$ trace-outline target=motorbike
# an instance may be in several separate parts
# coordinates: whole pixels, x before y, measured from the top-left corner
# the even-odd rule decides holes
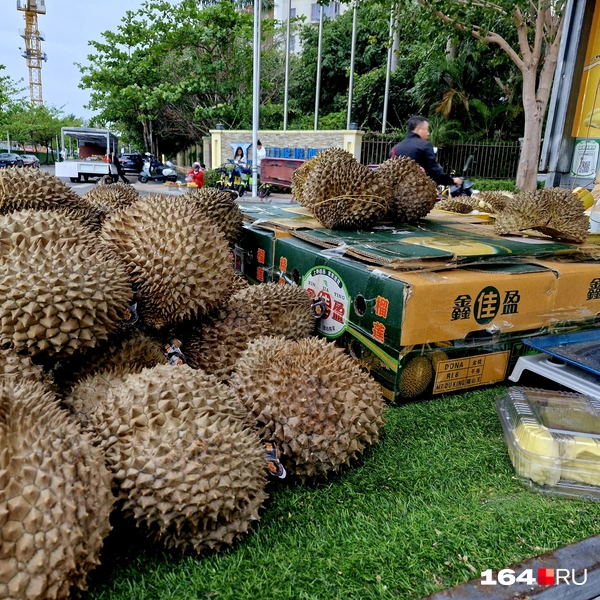
[[[474,183],[466,179],[467,174],[472,165],[474,158],[471,154],[467,159],[462,171],[461,177],[463,181],[462,185],[440,186],[442,188],[439,193],[440,200],[445,199],[454,198],[462,196],[471,196],[475,190],[473,190]],[[455,171],[452,171],[451,174],[454,178],[456,175]]]
[[[162,165],[154,156],[146,152],[142,169],[138,176],[139,182],[146,183],[149,181],[156,181],[163,182],[168,181],[175,182],[178,178],[178,172],[174,169],[174,165],[169,161],[167,161],[166,165]]]
[[[243,196],[245,192],[249,191],[251,187],[251,176],[252,170],[245,165],[241,164],[235,164],[232,159],[215,170],[220,173],[220,178],[216,185],[217,189],[230,192],[237,192],[238,196]]]

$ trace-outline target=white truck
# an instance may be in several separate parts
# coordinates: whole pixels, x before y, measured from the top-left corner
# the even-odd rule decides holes
[[[108,130],[103,129],[76,127],[62,127],[61,132],[61,144],[63,160],[55,164],[55,176],[68,178],[73,182],[86,181],[90,178],[100,178],[106,175],[111,175],[115,181],[118,176],[118,169],[112,161],[118,150],[118,137]],[[73,138],[77,141],[80,155],[82,147],[89,144],[103,151],[102,156],[112,162],[106,162],[102,160],[83,160],[65,159],[65,136]]]

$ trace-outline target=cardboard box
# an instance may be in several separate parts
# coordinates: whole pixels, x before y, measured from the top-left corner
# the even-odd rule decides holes
[[[430,388],[433,393],[442,393],[502,381],[521,354],[528,351],[521,342],[522,337],[574,327],[583,328],[593,326],[600,313],[600,271],[597,264],[534,260],[515,263],[474,264],[441,271],[429,270],[406,272],[370,266],[332,250],[320,248],[293,237],[276,239],[274,259],[274,281],[301,285],[314,297],[323,298],[330,309],[318,325],[319,332],[326,337],[340,340],[352,355],[364,362],[373,361],[373,376],[399,400],[400,369],[416,356],[429,354],[439,348],[448,355],[448,359],[438,364]]]
[[[275,239],[279,236],[290,237],[288,233],[281,231],[272,231],[258,228],[245,224],[240,241],[234,249],[234,270],[244,276],[253,284],[265,283],[273,281]]]
[[[594,327],[600,318],[600,269],[595,261],[582,262],[582,246],[549,240],[497,236],[482,219],[454,215],[424,219],[416,226],[383,227],[373,231],[339,232],[316,227],[303,208],[261,207],[255,227],[272,229],[261,238],[273,241],[272,281],[303,286],[313,298],[322,297],[329,309],[318,325],[319,334],[338,342],[376,378],[388,400],[404,401],[402,375],[404,367],[418,356],[435,356],[435,368],[424,392],[439,394],[503,381],[520,356],[531,351],[520,338],[546,333]],[[262,237],[256,232],[252,240]]]

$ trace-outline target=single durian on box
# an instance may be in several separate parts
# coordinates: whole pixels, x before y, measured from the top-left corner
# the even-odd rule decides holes
[[[262,439],[275,442],[281,451],[281,461],[289,473],[296,474],[301,480],[326,476],[349,464],[369,446],[377,442],[383,423],[384,401],[378,384],[352,359],[340,348],[321,338],[308,338],[297,341],[289,341],[282,337],[261,337],[252,342],[240,357],[229,384],[244,404],[255,424]]]
[[[302,164],[299,168],[295,170],[292,176],[292,193],[297,202],[307,207],[311,207],[317,199],[317,195],[313,193],[313,189],[318,183],[314,181],[308,182],[308,191],[306,187],[310,173],[318,166],[322,164],[328,164],[339,165],[345,162],[355,162],[354,156],[348,152],[340,148],[332,147],[319,153]]]
[[[137,374],[130,374],[119,384],[119,374],[114,374],[103,401],[85,391],[86,397],[76,397],[76,389],[70,405],[74,407],[89,407],[84,412],[87,425],[105,456],[123,513],[134,520],[149,536],[171,548],[200,552],[205,549],[219,549],[239,539],[259,517],[259,511],[265,499],[266,472],[263,447],[257,435],[247,423],[247,413],[232,391],[214,377],[186,366],[160,365]]]
[[[381,164],[375,173],[377,178],[391,191],[391,196],[387,218],[398,223],[405,223],[417,220],[425,216],[434,208],[437,198],[437,188],[432,179],[428,177],[414,160],[405,156],[390,159]]]
[[[498,213],[504,209],[510,202],[513,196],[510,192],[494,191],[484,191],[473,195],[464,201],[468,202],[475,209],[486,212],[493,213]]]
[[[85,590],[87,574],[98,564],[103,541],[110,531],[109,517],[113,504],[110,476],[105,467],[102,455],[69,417],[52,394],[40,383],[0,377],[0,597],[33,600],[68,599],[74,589]]]
[[[453,198],[450,198],[445,200],[439,201],[435,206],[436,209],[451,212],[463,214],[467,214],[473,211],[473,206],[472,205],[460,201]]]
[[[43,352],[48,355],[72,353],[79,348],[95,346],[117,328],[125,313],[131,292],[124,264],[110,251],[98,243],[97,238],[77,221],[59,212],[27,210],[0,216],[0,345],[13,348],[19,353],[34,355]]]
[[[524,452],[520,452],[515,456],[514,466],[518,475],[528,478],[537,483],[550,486],[556,485],[561,478],[560,447],[559,443],[548,429],[534,422],[520,420],[515,431],[515,440]]]
[[[234,299],[251,307],[268,320],[269,326],[261,335],[283,336],[288,339],[295,340],[310,336],[314,333],[315,325],[315,318],[312,308],[312,301],[305,289],[294,285],[271,283],[248,286],[235,293]]]
[[[233,272],[230,253],[226,240],[218,229],[193,202],[184,197],[149,196],[121,210],[114,212],[104,224],[99,237],[126,263],[133,287],[140,293],[139,309],[142,320],[147,324],[157,329],[206,314],[220,305],[230,292],[229,288]]]
[[[495,231],[502,235],[518,233],[528,229],[539,231],[544,234],[564,241],[581,243],[586,241],[589,227],[589,219],[584,213],[584,206],[580,198],[567,189],[557,188],[546,188],[546,189],[520,193],[506,205],[504,209],[498,214],[494,224]]]
[[[366,229],[384,217],[389,208],[390,188],[368,168],[360,163],[350,154],[339,150],[334,154],[331,149],[308,174],[302,190],[303,201],[311,210],[316,219],[326,227],[341,229]]]
[[[232,199],[231,195],[227,193],[214,188],[203,187],[203,188],[188,191],[183,197],[195,202],[196,205],[212,223],[216,225],[226,238],[230,246],[234,246],[241,236],[243,220],[243,214],[237,203]]]

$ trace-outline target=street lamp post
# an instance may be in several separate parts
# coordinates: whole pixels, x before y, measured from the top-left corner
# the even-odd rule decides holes
[[[253,48],[254,52],[253,75],[253,113],[252,136],[252,197],[256,199],[258,190],[257,179],[258,179],[257,156],[257,147],[259,123],[260,81],[260,66],[261,50],[260,46],[261,40],[261,0],[254,0],[254,44]]]

